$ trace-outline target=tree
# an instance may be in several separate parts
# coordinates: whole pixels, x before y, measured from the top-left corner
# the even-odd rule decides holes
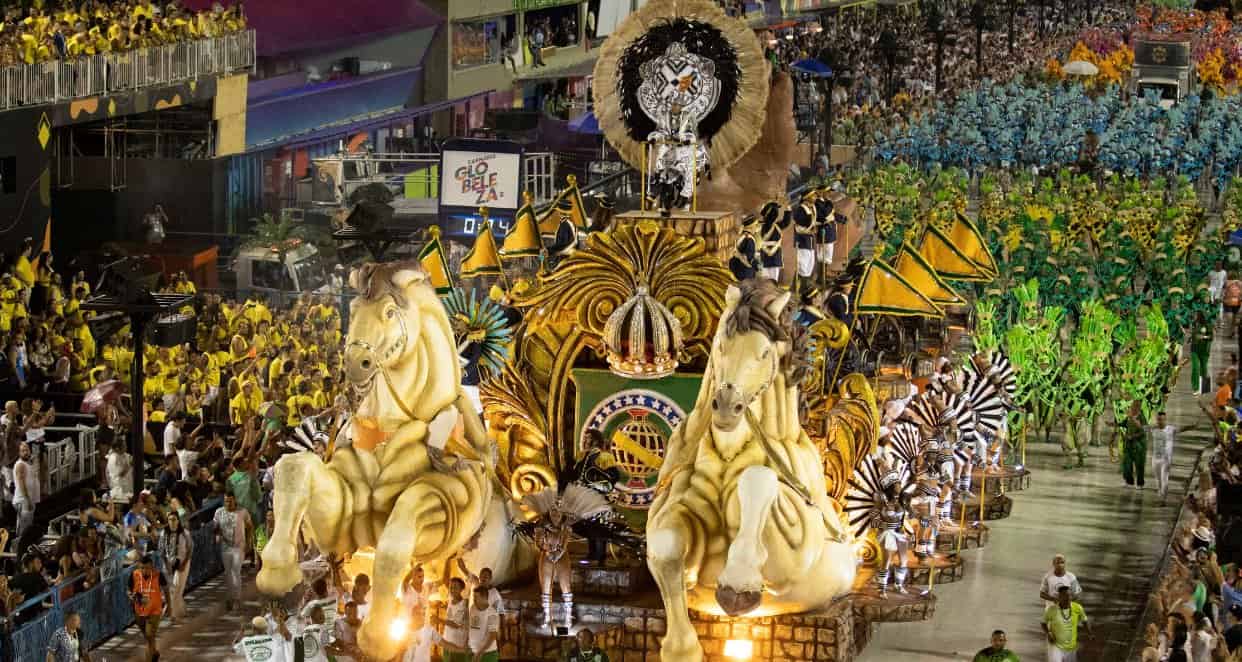
[[[948,28],[943,8],[940,2],[933,2],[926,8],[924,28],[930,37],[935,49],[934,56],[934,79],[936,92],[940,92],[942,87],[943,52],[945,47],[954,43],[955,38]]]
[[[986,0],[974,0],[971,6],[969,16],[971,24],[975,31],[975,42],[976,76],[982,78],[983,33],[994,29],[993,18],[989,12]]]
[[[894,93],[893,88],[894,71],[896,67],[902,60],[901,46],[895,33],[890,29],[885,29],[880,35],[877,41],[877,49],[885,66],[885,76],[884,99],[890,99]]]
[[[832,92],[837,81],[842,81],[845,85],[849,79],[849,67],[836,47],[826,47],[820,51],[817,57],[819,61],[831,69],[832,73],[825,81],[826,92],[824,96],[826,119],[826,149],[830,152],[833,141],[833,107]]]
[[[1007,42],[1009,55],[1013,55],[1015,35],[1015,17],[1019,12],[1021,7],[1025,4],[1025,0],[1007,0],[1008,18]]]

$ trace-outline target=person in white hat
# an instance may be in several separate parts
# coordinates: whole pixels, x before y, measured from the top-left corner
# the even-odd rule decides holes
[[[234,652],[244,657],[247,662],[287,662],[286,649],[285,643],[269,632],[269,622],[262,616],[256,616],[249,623],[249,635],[244,625],[234,644]]]

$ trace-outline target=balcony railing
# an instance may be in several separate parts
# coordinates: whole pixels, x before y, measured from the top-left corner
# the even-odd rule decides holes
[[[72,59],[10,66],[0,70],[0,111],[19,107],[52,103],[93,96],[167,85],[204,76],[227,74],[253,68],[255,61],[255,34],[253,29],[213,38],[187,41],[117,53],[106,53]]]

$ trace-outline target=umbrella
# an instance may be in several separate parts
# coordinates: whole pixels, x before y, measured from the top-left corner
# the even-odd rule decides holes
[[[1098,67],[1088,61],[1076,60],[1068,63],[1063,67],[1063,72],[1069,75],[1092,76],[1097,75],[1099,71]]]
[[[80,413],[93,414],[106,404],[117,402],[125,389],[122,383],[118,380],[113,379],[102,382],[86,392],[80,407]]]
[[[588,111],[569,122],[569,129],[574,132],[593,135],[601,135],[604,133],[599,126],[597,118],[593,112]]]
[[[790,65],[792,69],[817,77],[824,78],[828,78],[832,76],[833,72],[831,68],[819,60],[814,58],[805,58]]]

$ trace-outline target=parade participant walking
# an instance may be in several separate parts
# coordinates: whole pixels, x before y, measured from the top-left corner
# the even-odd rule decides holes
[[[450,598],[446,607],[443,637],[444,641],[461,650],[467,650],[469,641],[469,602],[463,595],[465,584],[462,579],[455,577],[449,581],[449,588]],[[469,652],[447,652],[444,657],[445,662],[471,662]]]
[[[1066,569],[1066,559],[1064,555],[1058,554],[1053,557],[1052,568],[1041,581],[1040,596],[1045,602],[1045,608],[1052,606],[1057,600],[1057,594],[1061,587],[1068,587],[1072,598],[1076,599],[1081,596],[1082,590],[1075,575]]]
[[[1196,313],[1192,326],[1190,347],[1191,359],[1191,391],[1197,394],[1208,393],[1210,386],[1208,369],[1213,337],[1213,330],[1201,311]]]
[[[162,559],[170,606],[169,613],[172,622],[184,617],[186,612],[184,597],[193,549],[193,541],[188,531],[184,526],[178,513],[174,511],[168,513],[165,528],[161,531],[158,546]]]
[[[1234,278],[1226,281],[1222,289],[1221,299],[1224,310],[1229,315],[1228,324],[1230,331],[1230,337],[1234,336],[1234,330],[1238,323],[1238,312],[1240,307],[1242,307],[1242,280]]]
[[[1046,608],[1043,621],[1041,625],[1047,637],[1048,643],[1048,662],[1077,662],[1077,653],[1079,646],[1078,628],[1083,627],[1088,639],[1091,635],[1090,623],[1080,603],[1072,601],[1069,587],[1062,586],[1058,591],[1056,604]]]
[[[228,596],[225,604],[230,611],[241,601],[241,566],[252,535],[253,525],[248,512],[238,507],[236,498],[231,494],[225,494],[224,499],[224,507],[217,510],[213,518],[213,523],[215,530],[215,538],[220,547]]]
[[[247,635],[244,627],[234,645],[234,652],[239,655],[244,656],[247,662],[287,662],[285,642],[278,641],[276,636],[269,634],[269,624],[263,616],[255,616],[250,623],[250,634]]]
[[[991,636],[991,645],[981,650],[973,657],[972,662],[1020,662],[1018,656],[1006,648],[1007,640],[1006,633],[1002,630],[995,630]]]
[[[1160,411],[1157,415],[1155,425],[1151,426],[1150,433],[1152,444],[1152,466],[1158,482],[1158,492],[1163,502],[1166,496],[1175,443],[1176,433],[1194,430],[1197,426],[1193,425],[1182,428],[1168,424],[1166,412]]]
[[[1228,278],[1228,274],[1223,261],[1217,261],[1214,269],[1208,275],[1208,289],[1211,303],[1221,306],[1223,291]],[[1222,324],[1224,320],[1223,313],[1219,316]]]
[[[489,604],[489,588],[481,585],[475,588],[473,592],[474,607],[469,616],[469,647],[473,655],[472,662],[499,662],[498,643],[500,624],[499,616],[494,608]]]
[[[160,576],[154,565],[152,555],[143,555],[139,566],[132,573],[130,598],[137,624],[145,639],[148,662],[157,662],[160,658],[157,645],[157,639],[163,606],[163,598],[160,586]]]
[[[1131,406],[1128,414],[1123,424],[1121,462],[1122,474],[1126,484],[1141,490],[1145,483],[1145,467],[1147,452],[1148,433],[1147,428],[1140,419],[1140,403],[1136,401]]]

